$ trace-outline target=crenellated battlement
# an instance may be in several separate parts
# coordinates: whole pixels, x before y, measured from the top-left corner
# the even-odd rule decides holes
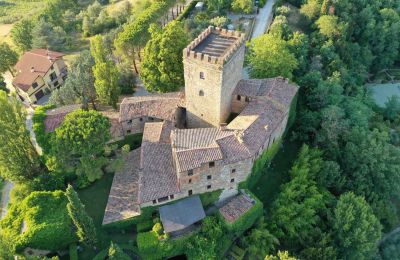
[[[210,26],[205,30],[195,39],[183,50],[183,54],[184,58],[190,58],[213,64],[220,64],[222,65],[229,60],[238,49],[244,44],[245,40],[245,34],[237,31],[228,30],[217,27]]]

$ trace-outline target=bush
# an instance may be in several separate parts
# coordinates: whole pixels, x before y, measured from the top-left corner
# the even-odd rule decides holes
[[[63,249],[67,247],[72,243],[76,242],[77,238],[73,229],[73,225],[66,208],[67,200],[63,191],[57,191],[53,192],[33,192],[20,203],[16,203],[11,206],[4,219],[0,221],[1,233],[8,241],[12,241],[14,251],[20,251],[27,247],[53,251]],[[20,232],[25,224],[26,230]]]
[[[39,145],[42,149],[44,153],[45,154],[49,154],[50,150],[51,150],[51,146],[50,142],[51,134],[45,132],[45,125],[44,123],[47,116],[46,113],[47,110],[52,108],[54,106],[48,105],[46,106],[39,106],[36,108],[32,118],[33,126],[33,130],[36,136],[36,139]]]
[[[162,223],[157,223],[153,226],[152,230],[156,235],[160,236],[163,232],[163,228],[161,224]]]

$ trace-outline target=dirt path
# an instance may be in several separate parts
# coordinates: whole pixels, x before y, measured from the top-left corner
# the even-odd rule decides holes
[[[42,150],[38,143],[37,142],[35,134],[33,130],[33,123],[32,118],[34,113],[34,109],[29,106],[30,107],[26,107],[27,111],[26,123],[26,127],[30,133],[31,139],[31,141],[36,150],[39,155],[42,155]]]
[[[1,192],[2,192],[1,201],[0,215],[0,219],[1,219],[5,216],[7,212],[7,208],[10,198],[10,192],[14,185],[13,183],[6,181],[5,182],[5,183]]]

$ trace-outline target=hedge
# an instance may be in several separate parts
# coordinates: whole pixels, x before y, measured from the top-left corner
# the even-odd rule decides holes
[[[235,237],[237,237],[241,235],[248,229],[252,227],[257,220],[258,219],[263,215],[263,205],[261,201],[254,195],[249,191],[246,190],[246,193],[250,195],[256,202],[248,211],[238,218],[235,222],[231,223],[226,222],[223,216],[222,216],[220,212],[218,212],[219,216],[225,225],[228,230],[233,233]]]
[[[33,130],[35,134],[37,142],[42,149],[44,153],[45,154],[49,154],[51,147],[50,141],[51,135],[50,133],[45,133],[45,125],[44,123],[47,116],[46,113],[47,110],[52,108],[54,106],[48,105],[44,106],[39,106],[36,108],[32,118],[33,126]]]
[[[269,149],[265,150],[264,151],[258,159],[254,162],[251,173],[244,182],[240,183],[239,187],[242,188],[249,189],[253,187],[257,183],[259,179],[265,172],[265,166],[268,162],[269,164],[275,156],[277,152],[278,152],[282,142],[282,139],[279,139],[274,142]]]
[[[12,242],[15,251],[19,252],[28,247],[39,249],[54,251],[67,248],[72,243],[77,241],[72,222],[68,214],[66,206],[68,200],[62,191],[56,191],[52,192],[44,191],[33,192],[20,203],[11,206],[4,219],[0,221],[1,233],[6,239]],[[21,233],[23,222],[25,222],[27,228],[25,232]]]
[[[199,1],[193,1],[187,6],[186,7],[182,13],[176,18],[177,21],[181,21],[186,18],[187,18],[190,13],[195,7],[198,2]]]

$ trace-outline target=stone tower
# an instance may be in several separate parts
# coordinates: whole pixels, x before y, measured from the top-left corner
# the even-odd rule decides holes
[[[226,121],[231,112],[232,93],[238,83],[242,78],[242,69],[244,60],[245,40],[245,36],[243,33],[217,28],[210,26],[203,32],[183,50],[183,55],[185,86],[186,109],[188,128],[219,126]]]

